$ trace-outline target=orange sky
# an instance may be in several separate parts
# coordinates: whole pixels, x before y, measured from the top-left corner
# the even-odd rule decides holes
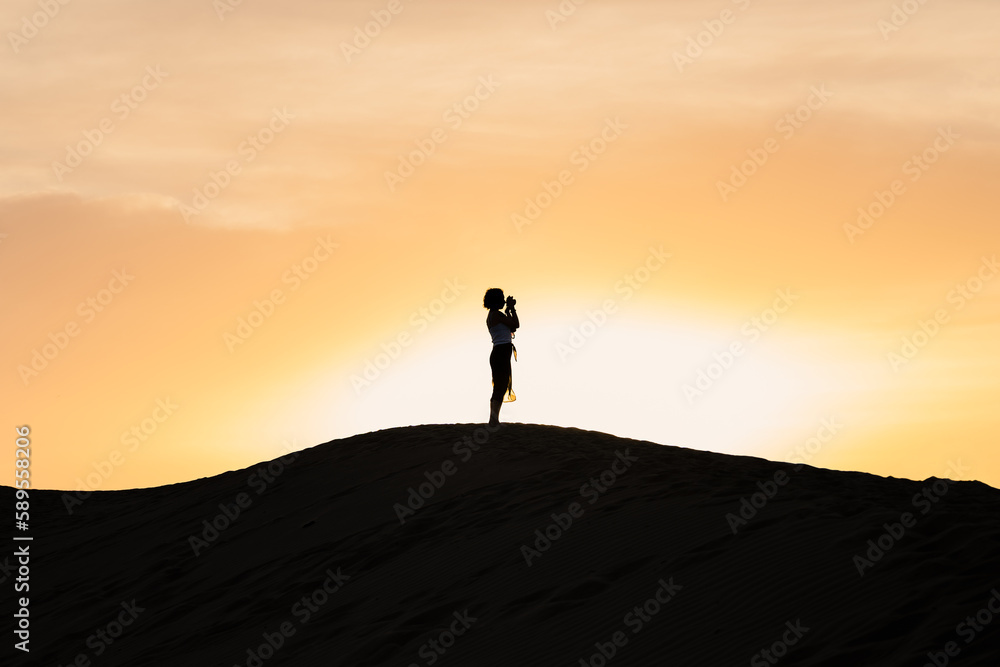
[[[12,0],[0,12],[7,43],[1,60],[0,241],[4,422],[32,427],[32,481],[37,488],[112,489],[153,486],[215,474],[328,440],[400,424],[486,421],[490,385],[483,291],[494,285],[517,297],[522,322],[513,377],[519,401],[504,406],[500,419],[574,426],[707,450],[791,460],[806,441],[810,465],[922,479],[961,461],[965,477],[1000,486],[1000,334],[1000,232],[995,177],[1000,167],[1000,7],[988,0],[924,3],[911,15],[894,13],[894,2],[744,0],[712,2],[286,2],[70,3],[44,17],[36,2]]]

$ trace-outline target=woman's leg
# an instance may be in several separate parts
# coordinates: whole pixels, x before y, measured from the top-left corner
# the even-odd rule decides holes
[[[512,346],[503,344],[494,346],[490,356],[490,362],[493,386],[490,402],[490,425],[495,425],[499,423],[499,412],[502,405],[504,395],[509,387],[511,376],[510,355]]]

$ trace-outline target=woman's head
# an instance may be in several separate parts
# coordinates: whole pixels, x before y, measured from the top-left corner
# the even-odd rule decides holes
[[[484,308],[491,309],[497,309],[502,308],[505,304],[505,299],[503,291],[498,288],[490,288],[485,293],[483,302]]]

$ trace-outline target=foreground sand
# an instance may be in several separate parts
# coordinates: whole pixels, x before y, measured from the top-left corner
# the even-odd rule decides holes
[[[148,490],[96,493],[68,515],[59,492],[32,492],[35,539],[32,548],[32,652],[2,664],[71,665],[81,654],[94,665],[247,665],[473,665],[924,665],[997,666],[1000,657],[1000,491],[976,482],[913,481],[847,473],[651,444],[578,429],[508,424],[474,451],[467,442],[482,425],[456,424],[391,429],[331,442],[275,464]],[[413,512],[400,512],[423,482],[428,501]],[[1,655],[14,654],[8,632]],[[10,508],[12,490],[2,489]]]

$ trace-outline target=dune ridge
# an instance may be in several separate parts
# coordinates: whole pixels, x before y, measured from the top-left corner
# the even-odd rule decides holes
[[[17,664],[60,665],[288,665],[804,665],[924,665],[940,659],[966,667],[1000,664],[1000,491],[978,482],[897,479],[697,451],[571,428],[511,423],[492,433],[478,423],[393,428],[329,442],[247,469],[154,489],[96,492],[68,514],[60,491],[33,491],[32,651]]]

